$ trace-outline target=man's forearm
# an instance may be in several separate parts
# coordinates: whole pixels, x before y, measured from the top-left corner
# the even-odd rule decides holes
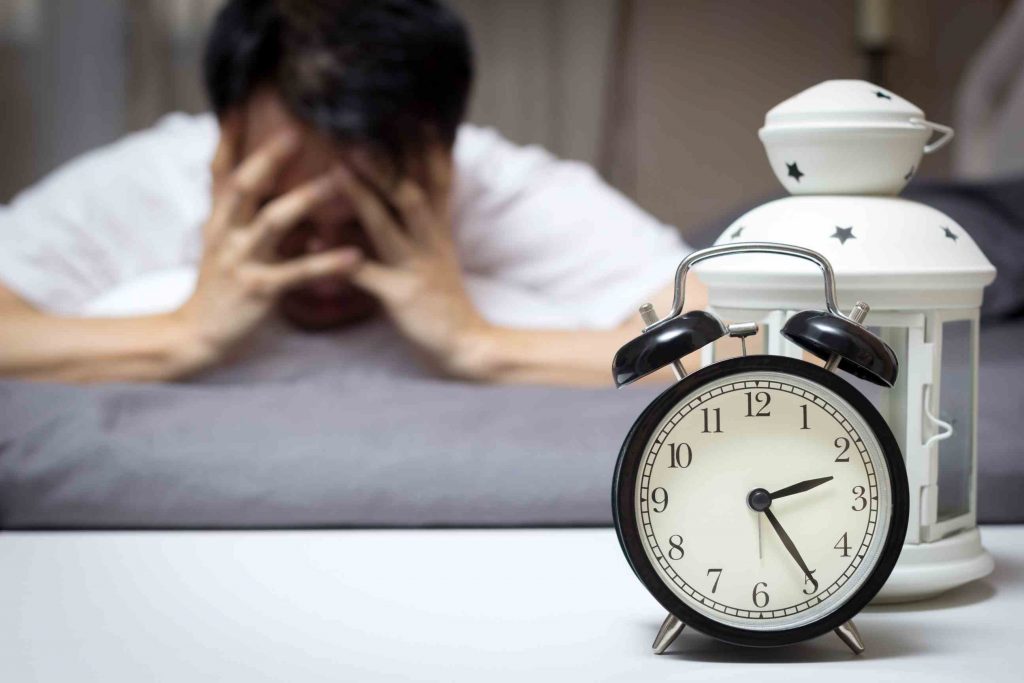
[[[478,381],[506,383],[527,383],[606,386],[612,384],[611,365],[616,351],[626,342],[642,332],[645,324],[638,314],[618,328],[606,330],[522,330],[488,325],[467,335],[455,351],[447,369],[454,375]],[[707,289],[692,273],[687,281],[687,310],[707,307]],[[670,284],[650,298],[658,311],[669,311],[674,298],[674,286]],[[640,381],[669,382],[675,380],[671,370],[667,368],[654,373]],[[700,354],[692,353],[682,360],[687,372],[693,372],[700,367]]]
[[[0,376],[75,382],[106,381],[151,381],[172,379],[189,374],[213,361],[212,353],[203,348],[196,335],[190,334],[183,320],[174,314],[118,319],[85,319],[56,317],[34,311],[3,308],[0,314]]]
[[[488,327],[465,341],[449,371],[457,376],[482,382],[567,385],[572,386],[608,386],[612,383],[611,364],[615,353],[621,345],[640,332],[631,333],[622,329],[593,331],[527,330],[497,327]],[[699,360],[697,354],[693,354],[684,361],[688,370],[695,370]],[[651,376],[653,380],[671,381],[671,375],[666,369]]]

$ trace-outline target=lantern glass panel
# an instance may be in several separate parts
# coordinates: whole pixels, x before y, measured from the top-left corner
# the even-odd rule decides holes
[[[952,434],[947,438],[938,442],[938,520],[940,521],[966,514],[970,511],[970,494],[972,482],[973,412],[974,366],[973,324],[969,319],[943,322],[942,339],[940,399],[939,404],[939,418],[952,426]]]

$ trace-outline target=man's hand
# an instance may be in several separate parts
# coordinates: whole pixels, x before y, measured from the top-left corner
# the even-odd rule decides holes
[[[357,165],[340,166],[336,172],[341,189],[349,198],[380,260],[365,259],[354,269],[350,280],[379,299],[402,333],[421,348],[426,350],[443,371],[456,377],[493,382],[539,383],[579,385],[606,385],[610,382],[609,363],[617,348],[644,327],[638,314],[619,328],[607,330],[531,330],[502,327],[486,322],[467,296],[453,238],[450,211],[451,165],[441,150],[435,150],[427,159],[425,176],[430,184],[426,189],[408,178],[400,181],[394,189],[385,190]],[[688,302],[701,308],[707,297],[703,286],[695,280],[688,285]],[[670,284],[653,299],[663,310],[671,302],[674,287]],[[695,353],[686,363],[697,362]]]
[[[352,202],[363,228],[373,244],[380,261],[364,260],[353,270],[352,282],[375,296],[404,335],[425,351],[447,372],[461,376],[470,374],[461,366],[466,342],[488,327],[466,294],[453,238],[449,207],[450,187],[450,166],[442,150],[434,150],[427,163],[431,185],[428,191],[409,178],[402,179],[392,191],[382,190],[352,166],[339,166],[335,173],[339,184]]]
[[[321,204],[338,196],[340,188],[337,173],[327,173],[267,202],[279,173],[299,149],[299,135],[292,130],[278,136],[239,163],[241,123],[236,116],[224,121],[220,143],[212,164],[213,182],[213,207],[204,228],[204,249],[195,292],[177,314],[203,351],[205,362],[211,362],[248,333],[270,312],[277,298],[284,290],[320,277],[350,273],[360,262],[360,252],[352,248],[341,248],[275,263],[275,245],[280,238]]]

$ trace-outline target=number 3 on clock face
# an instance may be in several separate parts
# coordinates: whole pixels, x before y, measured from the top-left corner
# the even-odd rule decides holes
[[[624,551],[637,574],[660,603],[686,623],[719,638],[744,644],[777,645],[803,640],[836,627],[862,608],[876,594],[895,563],[903,540],[907,511],[905,476],[898,446],[878,412],[848,383],[825,370],[801,361],[769,355],[724,361],[693,374],[658,397],[633,426],[620,454],[614,489],[616,526]]]

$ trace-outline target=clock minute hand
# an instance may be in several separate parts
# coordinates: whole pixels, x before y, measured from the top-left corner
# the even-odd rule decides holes
[[[769,494],[772,500],[804,492],[812,489],[833,479],[833,476],[807,480],[784,488]]]
[[[763,512],[782,541],[787,550],[794,559],[806,576],[809,581],[816,585],[818,583],[813,579],[812,572],[807,566],[799,552],[788,534],[783,528],[774,514],[771,510],[766,508]]]

